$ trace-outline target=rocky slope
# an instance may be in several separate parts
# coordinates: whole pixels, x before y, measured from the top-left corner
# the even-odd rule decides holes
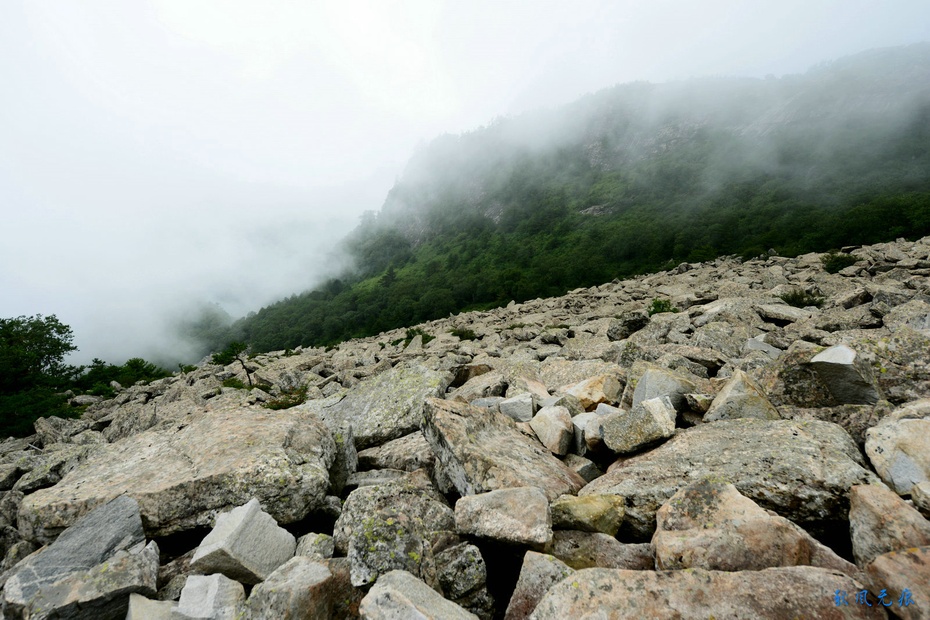
[[[265,618],[562,618],[583,615],[616,618],[930,617],[930,297],[930,238],[849,249],[860,261],[834,275],[824,271],[820,255],[768,256],[746,262],[725,258],[486,312],[463,314],[336,347],[254,356],[244,367],[203,364],[194,371],[121,391],[116,398],[91,404],[79,419],[39,419],[34,437],[0,443],[0,546],[4,618]]]

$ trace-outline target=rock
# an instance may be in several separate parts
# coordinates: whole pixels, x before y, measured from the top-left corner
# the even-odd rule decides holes
[[[855,578],[857,571],[856,567],[842,559],[789,520],[766,511],[740,493],[732,484],[705,479],[679,490],[657,513],[657,529],[652,539],[655,555],[655,567],[659,570],[677,570],[691,568],[732,571],[757,570],[773,567],[806,565],[842,571]]]
[[[685,394],[698,391],[695,382],[676,373],[654,366],[646,365],[644,370],[637,379],[631,380],[626,389],[631,395],[624,394],[624,402],[628,401],[631,409],[643,401],[661,397],[668,397],[676,411],[683,410],[686,406]],[[637,366],[634,370],[634,375],[639,370]]]
[[[485,562],[478,547],[468,543],[462,543],[448,548],[436,554],[439,582],[445,597],[481,617],[490,617],[494,614],[493,599],[486,590],[487,572]]]
[[[586,532],[574,530],[558,530],[553,532],[553,540],[544,550],[574,569],[580,569],[596,567],[609,568],[621,568],[635,570],[651,570],[656,566],[651,545],[647,543],[633,544],[625,544],[606,534],[595,532]]]
[[[922,482],[911,486],[911,499],[916,509],[926,518],[930,518],[930,490],[930,482]]]
[[[512,420],[502,414],[450,401],[428,398],[425,408],[425,417],[422,429],[446,475],[460,494],[464,496],[504,488],[538,486],[551,499],[567,493],[574,494],[586,483],[580,476],[566,467],[536,442],[527,438],[517,430]]]
[[[59,418],[55,416],[51,416],[47,418],[41,417],[35,420],[34,425],[36,432],[44,447],[56,443],[68,442],[75,435],[90,428],[90,423],[83,420]]]
[[[334,549],[334,540],[332,536],[320,533],[308,533],[298,539],[295,551],[295,555],[300,556],[305,556],[318,559],[325,559],[333,557]]]
[[[644,310],[635,310],[625,312],[612,321],[607,330],[607,338],[612,341],[622,340],[627,338],[634,333],[645,327],[649,322],[649,314]]]
[[[623,391],[623,384],[615,375],[601,375],[589,378],[560,391],[566,394],[577,398],[583,408],[589,410],[602,403],[618,402]]]
[[[574,570],[553,556],[532,551],[526,551],[517,583],[506,610],[504,620],[524,620],[529,618],[539,601],[550,587],[572,574]]]
[[[531,487],[501,489],[480,494],[462,497],[455,504],[455,524],[457,532],[512,544],[541,548],[552,539],[552,527],[548,499],[540,489]]]
[[[623,520],[624,514],[624,499],[615,495],[592,495],[581,497],[566,495],[558,498],[551,503],[550,507],[553,529],[577,530],[591,532],[600,532],[611,536],[615,536]]]
[[[809,310],[793,307],[786,304],[761,304],[756,307],[758,314],[764,319],[781,324],[793,323],[803,321],[811,317],[813,313]]]
[[[333,600],[331,582],[334,576],[325,565],[305,556],[297,556],[289,560],[274,571],[267,579],[255,586],[250,594],[247,605],[249,617],[257,619],[270,618],[285,620],[300,620],[308,618],[333,618]]]
[[[358,470],[358,454],[355,447],[354,432],[350,425],[346,425],[332,430],[332,436],[335,446],[334,458],[329,470],[330,485],[328,490],[331,495],[341,495],[349,479]]]
[[[827,387],[838,403],[867,404],[875,404],[881,397],[875,385],[875,381],[870,367],[856,351],[845,345],[837,345],[828,348],[814,356],[810,362],[820,379]]]
[[[533,417],[536,410],[535,398],[532,394],[527,392],[501,401],[498,404],[499,411],[517,422],[529,422]]]
[[[56,486],[34,492],[23,500],[19,516],[19,527],[25,538],[45,542],[97,505],[124,494],[137,499],[147,534],[161,536],[199,526],[211,525],[215,514],[233,508],[255,497],[279,523],[295,522],[322,506],[329,482],[328,471],[335,449],[329,431],[310,414],[293,409],[272,412],[261,408],[192,413],[186,425],[174,430],[148,431],[118,442],[94,448],[98,451],[66,475]]]
[[[399,568],[410,572],[432,585],[438,585],[432,548],[442,537],[455,530],[454,514],[421,470],[407,475],[399,480],[375,486],[361,487],[350,494],[335,525],[333,537],[336,551],[349,557],[352,585],[359,586],[374,582],[378,576]]]
[[[423,399],[443,394],[445,387],[445,376],[441,373],[417,366],[406,367],[398,366],[363,381],[347,393],[346,397],[335,404],[318,410],[319,415],[334,429],[348,425],[353,428],[356,447],[362,449],[380,445],[416,431],[422,418]]]
[[[651,451],[625,460],[615,465],[611,471],[587,485],[579,495],[616,494],[626,498],[626,517],[621,531],[638,540],[650,540],[655,529],[655,512],[679,489],[695,481],[711,476],[729,481],[745,496],[802,526],[847,527],[848,489],[854,485],[875,482],[876,476],[867,470],[855,444],[844,430],[836,425],[824,422],[767,421],[745,418],[702,425],[679,431],[674,438]]]
[[[883,318],[883,322],[888,329],[895,331],[907,327],[930,336],[930,304],[922,300],[912,300],[893,308],[890,313]]]
[[[95,610],[99,617],[120,617],[126,615],[129,594],[134,592],[154,596],[158,567],[158,550],[154,542],[146,548],[138,504],[134,499],[124,496],[113,500],[88,513],[63,532],[55,542],[23,560],[13,568],[6,581],[3,595],[5,618],[29,618],[43,610],[66,617],[81,609]]]
[[[901,495],[909,494],[912,487],[916,484],[930,480],[930,419],[902,419],[882,423],[866,431],[865,452],[875,470],[885,483]]]
[[[857,565],[863,567],[878,556],[891,551],[899,551],[907,548],[930,545],[930,523],[914,508],[910,506],[896,494],[886,488],[875,485],[856,485],[850,489],[850,507],[849,518],[853,552]]]
[[[220,574],[215,574],[207,576],[190,575],[182,591],[178,605],[172,612],[171,620],[202,620],[208,618],[212,620],[237,620],[243,616],[246,610],[245,603],[245,594],[243,585]]]
[[[507,389],[507,383],[504,376],[501,372],[492,371],[469,379],[466,383],[454,390],[450,397],[458,401],[467,403],[479,399],[494,397],[503,397]]]
[[[923,619],[928,617],[927,603],[923,600],[924,593],[930,590],[930,547],[922,546],[899,551],[886,553],[875,558],[865,569],[873,597],[884,596],[880,600],[870,597],[876,607],[887,607],[897,617],[904,619]]]
[[[426,620],[477,620],[478,616],[445,599],[434,590],[411,574],[401,570],[395,570],[381,576],[362,601],[360,607],[360,616],[367,620],[398,620],[404,618],[414,618]]]
[[[845,619],[886,618],[883,609],[855,604],[854,596],[863,586],[846,575],[820,568],[803,566],[772,568],[756,571],[727,572],[698,569],[683,571],[664,571],[603,569],[597,568],[578,571],[549,590],[536,607],[532,617],[536,620],[563,620],[567,618],[608,617],[612,620],[655,618],[707,619],[712,618],[744,619],[771,618],[841,618]],[[835,596],[848,597],[849,605],[837,605]]]
[[[596,424],[596,432],[606,446],[615,453],[622,454],[632,453],[673,435],[675,431],[675,411],[667,397],[659,397],[639,402],[631,411],[625,411],[602,404],[598,406],[599,417],[589,422],[585,429],[586,436],[592,433],[592,424]]]
[[[296,545],[295,537],[279,526],[271,516],[264,512],[258,500],[254,498],[247,503],[217,517],[216,525],[201,543],[191,560],[191,569],[206,574],[219,573],[245,584],[255,584],[265,580],[275,569],[294,556]]]
[[[360,469],[391,469],[411,472],[423,468],[430,469],[433,465],[435,458],[429,445],[422,433],[418,431],[373,448],[369,448],[358,453],[358,465]]]
[[[567,408],[560,406],[544,407],[530,420],[529,424],[542,444],[552,453],[558,455],[564,455],[568,453],[574,436],[572,418]]]
[[[595,463],[588,459],[574,454],[567,454],[562,462],[570,469],[582,477],[586,482],[590,482],[603,474],[603,471],[600,470]]]
[[[779,412],[768,400],[759,385],[743,372],[738,369],[714,399],[704,418],[705,423],[726,419],[747,418],[753,418],[769,420],[781,419]]]
[[[170,620],[172,610],[177,607],[177,603],[173,601],[161,601],[149,599],[139,594],[133,593],[129,597],[129,604],[127,613],[125,617],[126,620]]]
[[[580,401],[575,397],[569,394],[559,394],[544,399],[539,403],[543,407],[549,407],[558,406],[565,407],[573,418],[586,412]]]

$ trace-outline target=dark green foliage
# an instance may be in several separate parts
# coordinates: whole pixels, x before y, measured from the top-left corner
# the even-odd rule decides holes
[[[262,406],[269,409],[276,410],[286,409],[292,407],[302,404],[307,400],[308,386],[303,386],[282,391],[281,395],[264,403]]]
[[[799,308],[803,308],[811,306],[820,308],[826,300],[822,297],[817,296],[804,291],[794,291],[780,296],[780,297],[786,304]]]
[[[253,385],[251,377],[251,371],[247,365],[244,357],[248,354],[249,346],[245,343],[237,341],[232,341],[221,351],[213,354],[211,359],[214,364],[225,366],[238,361],[246,373],[250,389]]]
[[[653,299],[648,309],[649,316],[660,313],[670,312],[674,313],[680,311],[675,307],[673,306],[670,300],[657,298]]]
[[[829,273],[834,274],[858,262],[859,258],[852,255],[840,253],[834,250],[830,251],[821,257],[821,261],[825,270]]]
[[[247,385],[239,379],[235,377],[230,377],[222,381],[222,386],[224,387],[236,389],[248,389]]]
[[[178,364],[180,374],[181,373],[188,373],[197,370],[197,365],[186,365],[182,363]]]
[[[461,340],[474,340],[479,339],[477,335],[473,330],[465,328],[455,328],[449,332]]]
[[[424,346],[436,338],[420,328],[410,328],[406,330],[406,335],[403,341],[405,347],[409,345],[414,338],[418,335],[422,337],[422,343]]]
[[[90,366],[81,368],[81,374],[75,378],[72,387],[83,392],[106,397],[111,397],[116,393],[110,386],[111,381],[115,381],[124,387],[128,387],[141,381],[146,383],[158,379],[170,376],[170,372],[153,364],[141,358],[131,358],[122,365],[109,364],[95,357]]]

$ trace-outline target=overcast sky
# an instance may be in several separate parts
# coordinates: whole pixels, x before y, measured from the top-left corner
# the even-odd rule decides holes
[[[78,364],[96,357],[119,363],[132,356],[159,357],[177,345],[165,334],[165,321],[201,302],[218,302],[235,317],[313,285],[339,262],[329,251],[366,210],[376,210],[417,145],[445,132],[456,133],[483,125],[495,117],[569,102],[588,92],[633,80],[663,81],[709,75],[760,77],[802,72],[816,63],[872,48],[930,41],[930,3],[926,0],[620,1],[470,0],[466,1],[80,0],[32,1],[2,0],[0,18],[0,317],[53,313],[74,329]]]

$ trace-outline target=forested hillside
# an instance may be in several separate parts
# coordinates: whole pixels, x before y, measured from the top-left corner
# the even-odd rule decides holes
[[[287,298],[235,323],[223,339],[210,338],[215,349],[232,340],[246,341],[259,351],[327,344],[472,309],[545,296],[679,263],[735,254],[749,258],[771,249],[786,255],[930,234],[930,44],[868,52],[814,68],[803,75],[764,79],[706,79],[659,85],[640,83],[621,85],[586,97],[567,107],[499,120],[465,135],[439,137],[413,157],[378,214],[369,213],[345,243],[357,269],[314,290]]]

